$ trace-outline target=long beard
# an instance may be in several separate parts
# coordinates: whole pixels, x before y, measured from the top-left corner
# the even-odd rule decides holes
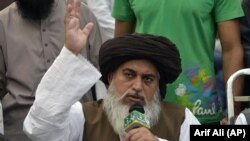
[[[108,88],[108,93],[104,99],[103,102],[103,107],[108,117],[109,121],[113,128],[116,133],[121,135],[125,133],[124,125],[124,121],[125,117],[129,114],[129,111],[130,105],[127,105],[121,104],[120,100],[121,100],[116,94],[116,92],[111,82],[109,89]],[[159,96],[159,90],[156,91],[154,98],[151,102],[147,102],[146,100],[146,104],[144,107],[145,113],[144,115],[148,118],[150,122],[150,126],[151,126],[155,125],[158,121],[160,110],[161,110]]]
[[[39,21],[46,19],[50,14],[51,13],[54,2],[54,0],[17,0],[16,2],[19,12],[23,18],[37,22],[41,22]]]

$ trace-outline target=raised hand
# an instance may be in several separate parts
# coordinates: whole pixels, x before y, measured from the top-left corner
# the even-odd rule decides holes
[[[81,3],[80,0],[76,0],[76,2],[73,1],[75,0],[67,0],[67,5],[64,22],[65,26],[65,46],[71,51],[76,54],[80,53],[83,48],[85,48],[88,37],[93,27],[93,23],[89,23],[82,29],[80,29],[80,7]]]

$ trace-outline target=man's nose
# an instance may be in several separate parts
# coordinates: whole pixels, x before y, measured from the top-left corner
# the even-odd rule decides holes
[[[143,85],[142,79],[139,77],[137,77],[133,82],[133,89],[138,92],[141,92],[143,87],[142,85]]]

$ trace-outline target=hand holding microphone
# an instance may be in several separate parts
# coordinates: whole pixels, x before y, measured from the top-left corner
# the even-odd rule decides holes
[[[129,114],[124,120],[124,127],[126,132],[130,131],[132,129],[140,127],[145,127],[149,129],[150,127],[149,119],[144,115],[144,111],[145,112],[143,107],[141,107],[143,106],[137,103],[136,103],[132,105],[129,110]]]
[[[129,114],[124,120],[124,126],[126,133],[124,139],[124,141],[135,141],[140,139],[141,140],[155,141],[159,140],[150,132],[150,124],[149,120],[144,114],[145,111],[144,110],[143,106],[137,103],[136,103],[132,105],[131,106],[129,110]]]

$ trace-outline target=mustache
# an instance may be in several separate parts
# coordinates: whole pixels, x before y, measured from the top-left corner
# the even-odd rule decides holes
[[[146,99],[145,96],[143,92],[137,92],[130,89],[125,92],[124,93],[121,97],[118,98],[119,101],[125,98],[126,97],[130,97],[137,98],[143,101],[147,100]]]

